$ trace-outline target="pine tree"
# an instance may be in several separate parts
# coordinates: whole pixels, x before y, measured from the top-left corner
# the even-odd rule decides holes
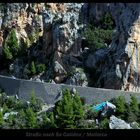
[[[66,89],[62,91],[62,100],[57,103],[56,106],[56,110],[55,108],[56,114],[54,115],[58,117],[56,117],[56,122],[59,128],[74,128],[78,127],[77,123],[82,120],[83,120],[84,116],[84,112],[82,104],[80,98],[77,93],[76,91],[74,94],[71,94],[69,89]]]
[[[35,91],[32,91],[31,95],[30,104],[31,107],[34,111],[37,104],[36,96],[35,95]]]
[[[27,124],[26,124],[28,128],[31,128],[32,129],[37,127],[37,119],[36,114],[33,112],[32,107],[31,109],[30,107],[26,109],[26,118]]]
[[[41,105],[42,104],[41,101],[39,101],[35,95],[35,91],[32,91],[31,96],[30,102],[30,106],[33,110],[33,111],[37,112],[38,111],[42,108]]]
[[[75,118],[75,121],[80,120],[82,120],[84,117],[84,112],[82,104],[80,97],[79,97],[77,92],[74,93],[73,102],[73,110]]]
[[[19,46],[17,37],[16,36],[16,30],[14,29],[12,29],[8,35],[5,41],[3,52],[3,54],[6,58],[7,59],[11,60],[11,59],[15,58],[18,54],[20,50],[20,46]]]
[[[139,112],[139,107],[137,99],[135,96],[131,96],[131,100],[130,105],[132,113],[133,112],[135,112],[135,114],[138,114]]]
[[[104,17],[103,17],[101,21],[102,23],[102,27],[107,30],[112,30],[113,28],[113,23],[114,25],[112,17],[109,13],[106,13]]]
[[[42,115],[42,119],[43,119],[41,127],[44,128],[51,128],[49,127],[50,121],[50,120],[47,113],[45,113]]]
[[[126,110],[125,102],[125,98],[123,96],[119,96],[116,100],[116,111],[117,115],[121,117],[122,118],[126,117],[125,116]]]
[[[70,91],[67,89],[62,91],[63,96],[61,101],[59,101],[59,102],[56,106],[56,107],[57,119],[56,117],[57,123],[59,128],[74,128],[74,119],[73,110],[73,106],[72,97],[71,99]]]
[[[26,114],[24,110],[22,109],[21,109],[18,114],[18,124],[19,128],[23,129],[26,128]]]
[[[49,119],[50,117],[50,122],[49,127],[52,128],[57,128],[57,126],[55,122],[54,115],[53,111],[52,113],[51,111],[50,115]]]
[[[8,46],[4,46],[3,49],[3,54],[5,57],[5,58],[10,60],[13,59],[13,56],[11,52],[10,51],[9,47]]]
[[[32,61],[31,64],[31,71],[33,75],[36,74],[36,69],[34,61]]]
[[[137,117],[134,112],[131,111],[127,113],[129,115],[127,117],[129,118],[127,118],[128,122],[132,122],[137,121]]]

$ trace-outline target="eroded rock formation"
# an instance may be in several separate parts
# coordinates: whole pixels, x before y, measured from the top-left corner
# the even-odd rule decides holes
[[[126,4],[122,3],[118,3],[116,4],[97,4],[90,6],[90,11],[92,11],[92,17],[94,17],[98,20],[105,12],[109,12],[113,15],[112,16],[115,21],[116,27],[112,41],[112,42],[108,48],[104,50],[100,50],[94,53],[89,55],[88,59],[86,61],[86,66],[100,71],[100,73],[96,86],[99,87],[118,89],[120,89],[132,91],[139,91],[139,70],[140,60],[139,53],[140,49],[139,42],[140,44],[139,33],[140,24],[139,23],[140,19],[139,15],[140,11],[139,4],[133,3],[129,4],[129,3]]]
[[[139,47],[140,41],[139,37],[140,21],[140,5],[137,3],[114,3],[102,3],[98,4],[94,3],[35,3],[7,3],[2,6],[0,14],[0,29],[3,33],[2,44],[11,28],[15,28],[17,37],[20,44],[25,43],[28,49],[27,59],[31,57],[35,58],[39,61],[46,64],[48,68],[47,69],[44,74],[44,79],[53,79],[57,83],[66,82],[70,71],[72,66],[79,67],[83,67],[85,63],[86,68],[94,69],[93,74],[94,85],[92,86],[106,88],[119,89],[131,91],[139,91],[140,77],[140,51]],[[106,48],[95,51],[97,52],[89,53],[87,58],[85,62],[84,62],[81,49],[82,43],[82,39],[81,30],[88,24],[90,20],[100,21],[100,18],[107,12],[111,13],[116,25],[113,36],[111,44]],[[24,71],[28,64],[23,62],[17,58],[13,63],[16,77],[25,78]],[[33,45],[38,44],[39,37],[42,37],[41,48],[35,46]]]

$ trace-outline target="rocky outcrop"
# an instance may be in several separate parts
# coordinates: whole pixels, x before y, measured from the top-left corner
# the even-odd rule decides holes
[[[112,129],[132,129],[132,128],[129,123],[128,125],[124,120],[119,119],[113,115],[110,117],[109,128]]]
[[[133,3],[129,4],[131,3],[124,4],[126,3],[109,4],[105,3],[107,4],[95,4],[91,5],[89,4],[85,5],[85,9],[89,6],[88,10],[90,11],[90,18],[93,18],[100,21],[100,17],[106,13],[104,12],[110,12],[115,22],[116,26],[112,40],[112,41],[109,47],[105,50],[104,51],[100,50],[94,53],[89,55],[86,61],[86,65],[88,68],[92,68],[96,69],[99,73],[98,79],[95,86],[98,87],[110,88],[115,89],[119,89],[131,91],[139,91],[139,62],[140,64],[139,55],[139,50],[140,52],[139,45],[140,41],[139,36],[139,29],[140,23],[139,25],[140,20],[139,11],[140,11],[139,4]]]
[[[67,3],[59,4],[49,3],[48,5],[47,3],[47,8],[43,13],[43,17],[44,23],[43,21],[44,27],[44,31],[43,40],[44,38],[43,44],[44,48],[44,52],[46,52],[45,57],[49,58],[53,56],[53,60],[51,66],[53,67],[54,75],[55,82],[59,83],[63,81],[67,76],[68,70],[69,72],[70,65],[82,65],[82,62],[81,62],[75,57],[80,56],[81,40],[80,36],[79,35],[79,30],[83,26],[79,24],[79,15],[81,8],[83,4],[79,3],[78,4],[74,3]]]
[[[14,28],[16,32],[16,36],[18,40],[19,46],[25,50],[26,50],[26,55],[25,53],[26,61],[21,58],[18,58],[12,62],[13,68],[14,68],[12,72],[11,73],[15,76],[19,78],[27,78],[25,77],[23,72],[24,70],[24,68],[28,62],[28,58],[32,56],[33,53],[35,57],[35,51],[34,53],[35,48],[36,47],[32,48],[33,44],[37,43],[39,39],[43,34],[43,28],[42,13],[41,13],[44,7],[44,4],[42,3],[5,3],[1,4],[0,16],[1,18],[0,27],[0,31],[3,32],[3,37],[2,48],[4,47],[4,43],[6,38],[11,30]],[[37,59],[39,59],[43,56],[42,55],[38,56],[37,54]],[[29,48],[30,46],[32,51],[30,52]],[[39,55],[42,52],[38,50]],[[1,62],[5,63],[2,61],[1,61]]]
[[[0,5],[1,8],[0,11],[0,30],[2,31],[0,37],[0,51],[2,51],[2,47],[5,40],[12,27],[16,29],[16,35],[18,39],[20,46],[27,46],[26,59],[21,61],[21,58],[17,58],[13,63],[14,76],[21,78],[31,78],[24,74],[25,68],[29,66],[30,61],[35,59],[37,63],[41,63],[46,64],[47,68],[44,74],[44,79],[48,80],[53,79],[57,83],[62,83],[68,81],[74,77],[69,78],[68,76],[72,66],[79,67],[83,67],[84,63],[87,68],[91,68],[93,83],[95,83],[91,86],[105,88],[118,89],[132,91],[139,91],[140,77],[139,64],[140,54],[139,43],[140,45],[139,32],[140,21],[139,14],[140,8],[139,4],[133,3],[87,3],[4,3]],[[100,49],[93,53],[89,52],[87,59],[84,61],[82,54],[83,39],[81,33],[81,32],[89,22],[94,20],[96,22],[100,21],[101,17],[107,12],[111,13],[113,19],[114,19],[116,27],[114,30],[114,32],[111,44],[105,49]],[[0,66],[2,66],[1,56],[0,54]]]
[[[41,12],[44,6],[45,5],[41,3],[39,4],[31,3],[33,4],[25,3],[7,3],[3,5],[4,11],[1,12],[2,21],[1,24],[1,30],[3,30],[5,34],[6,37],[6,31],[8,32],[12,27],[16,28],[17,32],[17,36],[19,40],[22,39],[29,45],[33,44],[32,43],[37,41],[37,38],[35,38],[31,39],[31,36],[34,37],[33,35],[40,36],[43,34],[43,25]]]

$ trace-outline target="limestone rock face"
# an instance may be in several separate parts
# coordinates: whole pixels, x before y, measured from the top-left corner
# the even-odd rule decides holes
[[[34,58],[38,61],[47,65],[47,72],[45,72],[46,79],[48,78],[55,80],[56,83],[61,83],[67,80],[69,71],[72,66],[81,67],[85,66],[88,68],[94,69],[93,73],[93,79],[95,79],[93,86],[98,87],[116,89],[126,90],[131,91],[140,91],[139,85],[140,83],[140,36],[140,15],[140,3],[4,3],[0,5],[0,34],[1,32],[0,41],[0,61],[1,59],[1,53],[3,44],[11,28],[15,28],[19,44],[23,46],[23,41],[28,49],[27,59]],[[81,56],[82,52],[81,50],[82,42],[81,31],[84,29],[85,25],[89,23],[89,20],[99,21],[100,19],[106,12],[110,12],[115,22],[116,28],[115,28],[111,44],[107,48],[98,50],[93,53],[89,53],[87,58],[85,61]],[[21,64],[22,61],[18,58],[13,62],[12,62],[16,76],[21,78],[25,78],[24,74],[24,68],[29,64],[26,61]],[[41,43],[37,42],[41,36],[42,40]],[[40,45],[38,47],[34,46],[35,43]],[[0,62],[0,66],[2,66],[1,61]]]
[[[112,40],[112,41],[109,47],[103,52],[98,53],[98,52],[89,55],[85,63],[87,67],[96,69],[96,71],[100,71],[100,72],[96,86],[106,88],[119,89],[131,91],[139,91],[139,72],[140,56],[139,58],[140,50],[140,40],[139,36],[140,28],[140,9],[139,4],[131,3],[124,4],[124,3],[111,4],[105,3],[107,4],[92,4],[94,5],[87,4],[84,8],[89,10],[91,19],[92,17],[98,20],[105,12],[109,12],[113,15],[112,16],[115,21],[116,26]]]
[[[31,39],[31,36],[36,35],[41,36],[43,33],[43,27],[42,16],[41,12],[43,9],[44,4],[40,3],[41,4],[18,3],[7,3],[3,5],[4,11],[1,11],[1,30],[3,30],[5,32],[7,29],[8,31],[13,27],[15,27],[19,36],[18,38],[23,40],[30,45],[34,42],[36,42],[37,38]]]
[[[47,56],[48,58],[53,55],[53,60],[52,64],[54,69],[54,75],[57,82],[59,83],[64,80],[64,79],[67,75],[68,70],[69,72],[70,62],[69,63],[71,57],[73,60],[75,56],[79,56],[80,54],[81,43],[81,39],[79,35],[79,30],[81,29],[82,25],[79,24],[79,15],[81,8],[83,4],[79,3],[78,4],[74,3],[68,3],[58,4],[50,3],[48,4],[47,5],[47,9],[43,11],[43,21],[44,29],[43,40],[44,38],[43,44],[44,52],[46,52],[45,57]],[[79,64],[77,59],[75,57],[76,61],[73,62]]]

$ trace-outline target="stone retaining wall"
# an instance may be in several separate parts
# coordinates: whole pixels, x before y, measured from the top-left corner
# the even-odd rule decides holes
[[[78,92],[79,96],[85,98],[86,103],[89,104],[95,103],[99,103],[106,100],[109,100],[118,96],[123,95],[128,103],[130,100],[130,95],[135,95],[140,103],[140,93],[136,92],[127,92],[116,90],[107,89],[95,88],[87,87],[73,86],[61,84],[57,84],[45,83],[37,82],[28,80],[18,79],[12,79],[11,77],[1,76],[0,74],[0,88],[4,89],[8,96],[9,95],[13,95],[17,94],[19,97],[20,98],[25,100],[29,100],[32,91],[35,91],[36,96],[44,101],[49,104],[54,104],[57,100],[59,98],[59,94],[61,90],[61,89],[68,88],[73,89],[71,88],[76,88]]]

